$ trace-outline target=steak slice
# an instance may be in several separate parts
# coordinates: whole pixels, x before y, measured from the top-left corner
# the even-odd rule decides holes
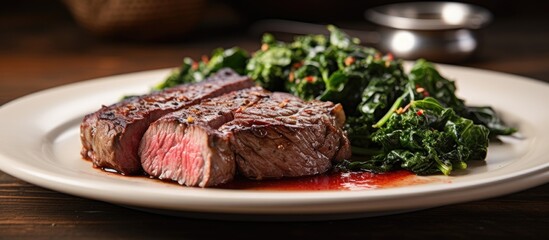
[[[206,187],[228,182],[234,177],[236,170],[245,177],[256,179],[302,176],[322,173],[330,169],[332,160],[341,160],[350,156],[349,143],[342,129],[345,118],[341,105],[319,101],[305,102],[295,96],[284,93],[272,93],[258,87],[238,91],[219,97],[206,100],[201,103],[167,115],[152,123],[143,137],[139,151],[143,168],[150,176],[176,181],[182,185]]]
[[[229,93],[216,98],[205,100],[200,104],[191,106],[175,112],[168,114],[151,124],[143,136],[139,150],[139,154],[143,168],[147,174],[158,178],[176,181],[182,185],[207,187],[230,181],[234,176],[236,167],[234,154],[230,147],[229,136],[230,132],[222,132],[218,130],[222,125],[233,120],[233,111],[259,100],[266,91],[259,87],[255,87]]]
[[[295,96],[285,93],[273,93],[270,98],[264,98],[256,104],[235,113],[234,120],[222,126],[221,131],[228,131],[232,132],[231,146],[235,153],[235,157],[239,173],[247,178],[260,180],[266,178],[294,177],[312,175],[323,173],[330,169],[333,161],[340,161],[351,156],[350,144],[342,128],[345,121],[345,115],[341,105],[329,102],[313,101],[305,102]]]
[[[108,168],[113,169],[122,174],[126,175],[141,174],[142,170],[141,163],[138,156],[138,149],[141,139],[149,124],[164,115],[190,105],[196,104],[205,99],[219,96],[232,91],[249,88],[255,85],[249,78],[241,76],[229,69],[223,69],[211,77],[199,83],[182,85],[146,95],[129,98],[109,106],[104,106],[99,110],[84,117],[83,121],[80,127],[82,147],[81,155],[86,159],[91,160],[95,167]]]

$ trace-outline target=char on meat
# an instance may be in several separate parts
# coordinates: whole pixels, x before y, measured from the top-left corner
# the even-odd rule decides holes
[[[272,93],[258,87],[254,87],[226,94],[222,96],[205,100],[200,103],[169,114],[152,123],[144,135],[139,150],[142,166],[146,173],[154,177],[176,181],[182,185],[206,187],[228,182],[238,173],[248,178],[255,179],[305,176],[326,172],[332,165],[332,161],[338,161],[350,157],[350,145],[342,129],[345,118],[341,105],[328,102],[314,101],[306,102],[292,95],[284,93]]]
[[[82,147],[81,155],[86,159],[91,160],[96,167],[113,169],[124,175],[142,174],[142,169],[138,154],[138,147],[144,133],[152,122],[169,113],[199,103],[205,99],[220,96],[226,93],[255,86],[253,81],[246,77],[240,76],[230,69],[223,69],[208,79],[196,84],[183,85],[142,96],[128,98],[118,103],[108,106],[104,106],[98,111],[85,116],[80,127]]]

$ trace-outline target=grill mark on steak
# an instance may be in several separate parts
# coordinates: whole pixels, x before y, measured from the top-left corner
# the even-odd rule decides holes
[[[144,170],[152,176],[176,181],[183,185],[204,187],[212,186],[229,181],[234,177],[236,169],[244,176],[253,179],[274,178],[312,175],[327,171],[331,166],[331,160],[337,161],[350,157],[349,143],[342,129],[344,114],[340,105],[327,102],[313,101],[307,103],[292,95],[284,93],[271,93],[260,88],[247,89],[206,100],[201,103],[164,116],[152,124],[144,135],[139,151]],[[162,141],[155,137],[166,134],[179,141],[174,142]],[[169,157],[163,153],[172,150],[180,154],[175,157]],[[216,117],[224,109],[223,118]],[[185,154],[199,157],[190,159]],[[186,142],[193,142],[198,144],[191,146]]]
[[[142,96],[132,97],[109,106],[104,106],[96,112],[85,116],[81,125],[82,157],[91,161],[96,167],[113,169],[124,175],[142,174],[142,169],[138,154],[138,149],[141,138],[151,122],[166,114],[191,105],[198,104],[201,100],[219,96],[229,92],[252,87],[254,83],[249,78],[240,76],[230,69],[223,69],[209,78],[199,83],[183,85]]]

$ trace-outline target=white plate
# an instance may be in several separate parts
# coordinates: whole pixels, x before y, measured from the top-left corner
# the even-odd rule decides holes
[[[354,191],[300,191],[296,192],[188,188],[139,177],[124,177],[105,173],[91,167],[91,163],[80,159],[79,125],[84,114],[95,111],[103,104],[114,103],[124,94],[145,93],[150,87],[164,78],[169,70],[157,70],[109,77],[67,85],[35,93],[10,102],[0,108],[0,169],[11,175],[39,186],[74,195],[157,212],[217,218],[238,217],[277,219],[282,216],[287,219],[312,219],[342,218],[383,214],[407,211],[499,196],[546,183],[549,179],[549,111],[545,110],[549,99],[549,84],[517,76],[494,72],[453,66],[439,65],[440,69],[445,76],[456,80],[460,96],[466,99],[468,104],[490,104],[501,112],[509,123],[517,125],[524,139],[506,139],[504,144],[490,145],[486,164],[472,167],[441,182],[381,189]]]

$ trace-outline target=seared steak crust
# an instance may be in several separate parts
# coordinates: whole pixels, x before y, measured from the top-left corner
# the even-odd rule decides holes
[[[219,96],[229,92],[252,87],[254,83],[249,78],[240,76],[230,69],[223,69],[210,78],[199,83],[183,85],[142,96],[128,98],[118,103],[108,106],[104,106],[98,111],[85,116],[81,125],[81,141],[83,145],[81,155],[86,159],[91,160],[96,167],[113,169],[122,174],[142,174],[141,164],[138,155],[138,149],[141,139],[149,124],[164,115],[187,106],[195,105],[205,99]]]

